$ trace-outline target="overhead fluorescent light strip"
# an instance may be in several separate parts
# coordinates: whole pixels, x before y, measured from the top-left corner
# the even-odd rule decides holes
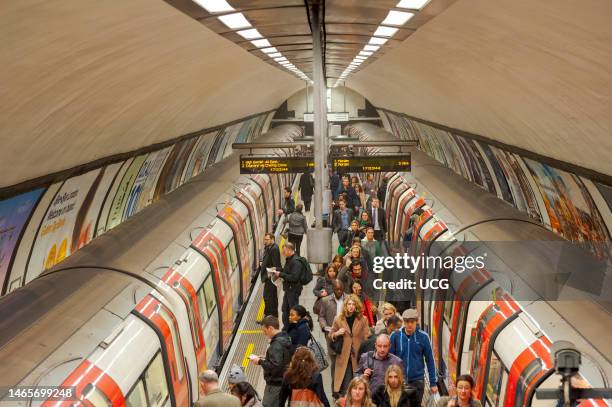
[[[259,40],[255,40],[251,41],[252,44],[258,48],[268,47],[272,47],[271,46],[270,42],[266,39],[257,39]]]
[[[234,13],[217,17],[220,21],[224,23],[229,29],[235,30],[245,28],[249,28],[252,26],[242,13]]]
[[[371,37],[369,41],[369,44],[377,45],[381,45],[385,44],[388,40],[388,38],[372,37]]]
[[[369,45],[369,44],[364,46],[363,50],[367,51],[371,51],[374,52],[381,48],[377,45]]]
[[[420,10],[425,5],[430,1],[428,0],[401,0],[397,5],[396,7],[400,8],[404,8]]]
[[[415,15],[413,13],[400,11],[391,10],[381,24],[382,25],[387,25],[400,26],[404,25],[404,24]]]
[[[267,47],[269,48],[265,48],[261,49],[261,51],[267,54],[276,53],[278,52],[277,48],[273,47]]]
[[[252,28],[254,29],[249,29],[245,30],[237,31],[237,34],[248,40],[257,39],[255,38],[260,38],[263,36],[257,31],[259,30]]]
[[[268,54],[269,57],[274,58],[280,57],[283,55],[279,52],[275,52],[277,53],[272,53]]]
[[[379,26],[375,32],[374,31],[374,36],[385,37],[392,37],[398,30],[398,28],[383,26]]]
[[[236,10],[229,4],[228,4],[226,0],[194,0],[196,3],[205,9],[210,13],[230,12]]]
[[[361,52],[357,55],[364,56],[369,56],[373,54],[373,52],[369,51],[359,51]]]

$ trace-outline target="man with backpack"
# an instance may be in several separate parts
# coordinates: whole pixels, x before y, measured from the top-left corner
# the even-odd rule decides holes
[[[427,365],[430,389],[433,393],[437,393],[437,380],[436,371],[431,344],[428,335],[417,327],[418,321],[418,314],[416,309],[408,309],[403,312],[402,317],[405,326],[391,335],[391,352],[403,360],[405,367],[405,377],[407,385],[416,389],[418,405],[420,405],[423,397],[424,389],[425,362]]]
[[[275,272],[277,277],[283,278],[283,287],[284,293],[282,307],[282,318],[284,330],[289,324],[289,312],[292,307],[299,304],[299,299],[304,285],[308,284],[314,278],[309,264],[306,259],[296,254],[294,245],[290,242],[286,242],[283,247],[282,251],[286,259],[285,265],[282,271]]]
[[[372,393],[376,392],[380,386],[384,386],[385,380],[385,374],[389,365],[399,365],[404,371],[404,363],[399,357],[389,352],[391,345],[389,336],[385,334],[381,334],[376,337],[375,347],[375,351],[364,352],[360,358],[357,373],[361,374],[368,379]]]

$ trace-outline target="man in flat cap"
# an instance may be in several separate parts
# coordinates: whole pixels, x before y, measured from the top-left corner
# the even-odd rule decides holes
[[[405,326],[392,334],[390,338],[391,344],[390,352],[401,358],[404,364],[406,380],[408,386],[416,389],[416,394],[419,405],[421,405],[424,389],[425,362],[427,366],[430,388],[433,393],[437,392],[437,378],[431,343],[428,335],[417,326],[418,322],[418,314],[416,309],[408,309],[403,312],[402,317]]]

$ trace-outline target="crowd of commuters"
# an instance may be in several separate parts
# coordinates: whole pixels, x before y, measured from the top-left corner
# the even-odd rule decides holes
[[[339,243],[339,249],[317,279],[312,290],[316,300],[312,310],[326,343],[320,346],[311,334],[316,324],[312,314],[299,302],[302,291],[312,278],[311,266],[300,254],[301,239],[307,228],[302,204],[293,202],[290,189],[286,189],[281,210],[289,226],[288,238],[280,250],[272,233],[264,236],[264,252],[259,267],[264,288],[264,318],[258,322],[269,341],[265,356],[250,355],[250,362],[261,367],[266,385],[261,399],[238,365],[231,368],[228,379],[229,393],[221,392],[215,372],[207,371],[200,375],[202,391],[206,396],[198,401],[199,406],[242,406],[257,407],[298,406],[309,407],[330,406],[330,400],[337,406],[417,407],[421,405],[426,374],[431,392],[437,392],[437,378],[430,339],[419,327],[417,310],[408,308],[400,315],[393,304],[383,302],[379,308],[367,291],[373,259],[383,254],[383,241],[386,230],[385,213],[381,206],[386,192],[386,179],[378,187],[370,174],[361,186],[358,178],[332,174],[331,180],[335,210],[331,221]],[[456,396],[440,398],[437,407],[480,406],[472,397],[473,380],[468,374],[457,378]],[[314,182],[309,174],[300,180],[300,188],[306,211],[310,209]],[[331,372],[331,398],[325,393],[322,372],[329,365]],[[280,320],[277,288],[274,281],[282,279],[283,295]],[[281,266],[281,251],[286,263]],[[317,352],[317,346],[327,352]]]

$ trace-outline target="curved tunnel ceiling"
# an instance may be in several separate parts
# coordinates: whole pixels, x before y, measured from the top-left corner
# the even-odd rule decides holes
[[[348,79],[347,84],[364,95],[375,105],[436,123],[476,134],[612,176],[612,2],[605,0],[590,0],[582,2],[559,1],[506,0],[493,2],[486,0],[459,0],[385,55]]]
[[[303,84],[299,80],[264,63],[238,46],[212,32],[164,2],[147,0],[55,0],[50,2],[35,0],[4,1],[0,13],[1,60],[0,113],[0,186],[7,186],[115,154],[136,149],[277,107]]]

